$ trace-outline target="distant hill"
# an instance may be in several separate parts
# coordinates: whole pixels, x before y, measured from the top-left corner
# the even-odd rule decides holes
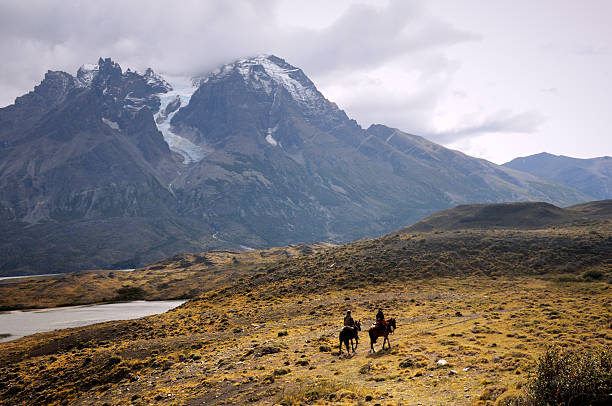
[[[558,207],[548,203],[539,202],[527,203],[522,202],[516,203],[485,204],[463,205],[439,212],[411,226],[404,228],[399,232],[412,232],[445,231],[463,229],[476,229],[513,228],[526,229],[547,227],[564,224],[568,224],[579,221],[593,221],[612,216],[612,200],[604,200],[563,208]]]
[[[607,156],[589,159],[581,159],[564,156],[559,156],[546,153],[542,153],[525,157],[517,158],[503,165],[503,166],[532,174],[539,177],[551,180],[578,190],[597,199],[608,199],[612,198],[612,157]]]

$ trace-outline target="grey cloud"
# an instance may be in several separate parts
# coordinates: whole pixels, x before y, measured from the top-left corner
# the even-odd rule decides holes
[[[47,69],[75,72],[80,65],[97,61],[98,57],[113,57],[122,67],[143,70],[148,67],[169,74],[200,74],[238,58],[263,53],[273,53],[302,68],[325,94],[365,127],[374,122],[383,123],[411,132],[427,134],[432,113],[449,88],[451,79],[458,65],[445,56],[444,49],[455,44],[478,40],[478,35],[459,29],[432,16],[420,2],[394,0],[383,6],[354,4],[328,26],[317,30],[292,25],[277,15],[278,2],[271,0],[198,1],[190,0],[172,4],[140,0],[127,2],[85,2],[67,0],[60,3],[43,1],[33,2],[3,2],[0,7],[0,54],[9,56],[0,67],[0,105],[8,104],[39,82]],[[378,80],[375,71],[393,66],[398,75],[408,74],[412,79],[406,83],[403,78]],[[342,88],[343,97],[337,100],[326,90],[331,87]]]
[[[390,59],[396,60],[408,54],[447,45],[479,39],[479,35],[456,29],[449,25],[432,17],[412,1],[392,1],[387,8],[379,9],[372,6],[360,5],[353,6],[331,26],[319,32],[297,33],[298,36],[307,35],[308,40],[299,48],[300,54],[294,56],[299,60],[304,59],[304,64],[309,66],[308,61],[317,61],[312,67],[313,72],[331,72],[344,69],[352,70],[376,67],[382,65]]]
[[[8,104],[17,96],[31,89],[43,76],[47,68],[75,72],[80,64],[95,62],[97,58],[110,56],[126,68],[143,69],[150,66],[156,70],[172,74],[198,74],[240,57],[264,53],[274,53],[301,67],[318,82],[331,81],[347,73],[377,68],[411,54],[478,39],[477,35],[457,29],[429,15],[420,3],[413,1],[391,1],[384,7],[355,4],[326,28],[315,30],[294,26],[278,19],[276,12],[279,3],[271,0],[199,1],[187,0],[176,3],[144,1],[115,2],[111,1],[86,2],[68,0],[60,2],[36,1],[5,1],[0,4],[0,51],[6,60],[0,67],[0,105]]]
[[[508,133],[534,133],[546,119],[539,113],[532,111],[517,113],[513,113],[509,111],[499,111],[498,113],[480,120],[475,120],[465,117],[462,125],[447,131],[436,132],[429,134],[429,138],[440,143],[449,143],[474,136],[485,134]]]

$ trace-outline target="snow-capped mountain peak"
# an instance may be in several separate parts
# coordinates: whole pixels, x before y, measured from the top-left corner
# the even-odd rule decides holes
[[[227,64],[213,71],[200,79],[199,83],[215,82],[223,79],[235,72],[241,75],[245,83],[256,89],[262,89],[269,95],[273,94],[279,87],[284,88],[296,102],[308,107],[313,107],[317,104],[325,99],[315,86],[302,71],[302,70],[289,64],[284,60],[273,55],[262,54],[254,57],[241,59],[229,64]]]
[[[90,86],[96,76],[99,72],[99,65],[95,64],[84,64],[78,69],[76,79],[77,77],[77,82],[80,86],[85,87]]]

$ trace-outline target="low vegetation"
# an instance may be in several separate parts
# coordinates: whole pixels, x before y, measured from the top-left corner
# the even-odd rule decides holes
[[[39,334],[0,344],[0,403],[19,405],[42,404],[175,405],[228,404],[423,404],[488,405],[599,404],[609,392],[610,350],[612,343],[612,229],[610,220],[532,230],[465,230],[395,233],[378,239],[364,240],[341,246],[296,247],[241,253],[211,253],[182,256],[133,272],[68,276],[92,282],[89,298],[97,297],[96,286],[102,287],[106,298],[114,298],[124,286],[142,288],[146,298],[166,298],[196,289],[192,300],[167,313],[135,320],[119,321]],[[397,317],[398,330],[390,335],[391,349],[370,353],[367,330],[379,306],[390,317]],[[344,313],[349,307],[364,326],[356,354],[338,356],[338,335]],[[14,292],[19,299],[5,305],[32,305],[20,290],[43,296],[54,283],[45,280],[5,284],[2,298]]]
[[[525,390],[525,396],[517,399],[520,404],[537,406],[556,405],[609,405],[612,401],[612,350],[607,347],[588,349],[582,351],[570,350],[563,350],[557,346],[548,349],[539,358]]]

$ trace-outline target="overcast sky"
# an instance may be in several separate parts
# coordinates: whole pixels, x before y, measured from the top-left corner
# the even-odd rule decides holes
[[[543,151],[584,158],[612,154],[612,23],[612,1],[515,0],[510,2],[489,0],[371,1],[276,1],[270,0],[194,1],[20,1],[0,0],[0,106],[7,105],[39,83],[47,70],[63,70],[74,74],[80,65],[97,61],[98,57],[112,57],[124,68],[143,69],[149,66],[160,73],[188,75],[204,73],[222,63],[262,53],[274,54],[303,69],[327,98],[335,102],[364,127],[377,122],[423,136],[441,144],[498,163]]]

